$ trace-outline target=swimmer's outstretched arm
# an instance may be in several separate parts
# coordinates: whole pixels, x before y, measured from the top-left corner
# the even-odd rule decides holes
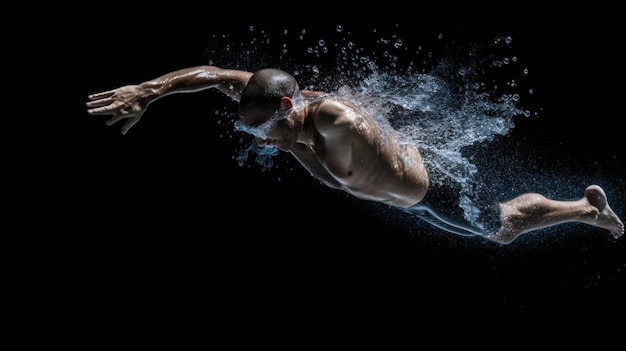
[[[241,94],[252,74],[251,72],[236,70],[224,69],[214,66],[197,66],[171,72],[151,80],[135,85],[127,85],[118,88],[89,95],[87,105],[89,115],[113,115],[106,123],[110,126],[125,118],[126,120],[122,128],[122,134],[126,134],[130,128],[139,121],[150,103],[168,95],[176,93],[182,93],[195,92],[211,88],[215,88],[236,101],[240,100]]]

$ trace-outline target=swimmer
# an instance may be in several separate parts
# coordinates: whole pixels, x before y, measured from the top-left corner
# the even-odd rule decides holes
[[[108,127],[124,120],[121,131],[124,135],[140,120],[151,103],[167,95],[216,89],[238,103],[239,119],[236,123],[237,129],[253,135],[257,144],[262,147],[272,147],[291,154],[315,177],[329,187],[342,190],[360,199],[380,202],[414,214],[434,225],[456,234],[468,236],[479,236],[500,244],[510,244],[524,233],[564,223],[575,222],[605,229],[616,239],[624,235],[624,225],[610,207],[604,190],[596,185],[589,185],[577,201],[557,201],[536,193],[526,193],[504,202],[497,202],[479,191],[472,201],[481,211],[477,219],[470,221],[465,219],[459,205],[458,192],[430,181],[422,155],[415,145],[402,142],[383,132],[372,116],[367,113],[367,107],[323,92],[299,89],[296,79],[290,73],[274,68],[266,68],[251,72],[205,65],[176,70],[151,80],[89,95],[87,105],[89,115],[112,115],[106,122]]]

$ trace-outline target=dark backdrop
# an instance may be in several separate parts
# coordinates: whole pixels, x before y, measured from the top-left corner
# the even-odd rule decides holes
[[[233,158],[241,137],[213,118],[216,110],[236,109],[236,105],[215,92],[170,96],[152,105],[141,122],[123,137],[118,126],[105,127],[106,117],[87,116],[84,105],[90,93],[150,79],[175,69],[208,63],[213,33],[244,33],[250,24],[268,29],[271,38],[285,28],[302,28],[331,34],[338,23],[351,30],[356,38],[372,35],[372,27],[400,33],[412,48],[445,32],[460,41],[473,37],[483,41],[498,35],[511,34],[516,50],[532,72],[524,83],[536,91],[524,101],[540,115],[520,121],[501,147],[527,150],[537,168],[566,166],[577,180],[575,193],[581,193],[588,182],[603,182],[616,213],[625,219],[622,138],[620,129],[622,76],[616,24],[608,19],[593,28],[580,18],[557,21],[553,14],[510,11],[492,15],[466,16],[439,12],[441,18],[403,16],[378,23],[374,12],[360,19],[354,16],[304,17],[297,21],[259,20],[240,15],[227,25],[206,21],[201,11],[183,21],[172,13],[159,15],[135,14],[134,26],[125,25],[124,16],[107,12],[78,19],[83,39],[68,49],[69,69],[56,80],[71,87],[71,109],[41,123],[55,132],[51,146],[40,150],[37,171],[48,174],[37,186],[44,200],[31,204],[57,233],[42,242],[57,248],[52,255],[59,289],[76,284],[69,294],[83,305],[82,317],[124,315],[141,323],[170,323],[169,317],[184,319],[189,314],[205,320],[214,317],[226,326],[242,318],[261,323],[269,315],[290,319],[305,316],[332,320],[331,316],[369,316],[373,314],[466,311],[614,311],[623,306],[626,241],[612,239],[608,232],[583,225],[565,225],[556,230],[535,233],[508,246],[448,234],[419,223],[411,225],[387,213],[387,208],[359,201],[319,184],[289,158],[277,157],[279,166],[265,171],[257,165],[240,167]]]

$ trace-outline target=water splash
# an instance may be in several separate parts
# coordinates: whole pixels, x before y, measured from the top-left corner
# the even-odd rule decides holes
[[[459,189],[460,202],[465,211],[466,218],[473,222],[479,215],[478,206],[472,202],[473,195],[482,187],[482,182],[474,177],[477,172],[477,167],[472,160],[463,154],[464,148],[479,143],[492,140],[495,135],[506,135],[514,126],[514,118],[524,112],[515,105],[516,100],[507,96],[495,101],[491,99],[491,94],[471,85],[460,86],[449,80],[445,79],[451,67],[443,63],[433,73],[389,74],[375,69],[356,89],[345,86],[339,89],[339,95],[352,99],[364,106],[371,106],[370,111],[386,132],[393,134],[400,140],[417,146],[421,150],[432,184],[445,184]]]
[[[469,221],[478,216],[477,209],[469,200],[481,185],[476,159],[464,154],[464,150],[474,145],[492,140],[497,135],[507,135],[514,127],[514,118],[519,115],[530,116],[530,112],[517,107],[521,99],[521,83],[528,73],[527,68],[521,67],[517,57],[510,52],[512,37],[495,36],[490,50],[484,50],[482,44],[473,42],[463,45],[453,44],[453,49],[441,44],[446,35],[440,34],[435,37],[442,52],[420,45],[413,49],[409,41],[396,34],[375,30],[370,35],[356,38],[346,26],[337,26],[334,35],[316,35],[310,30],[284,30],[278,33],[251,26],[247,34],[252,38],[238,41],[230,36],[228,45],[218,45],[219,55],[211,64],[222,65],[217,58],[225,59],[224,65],[252,71],[264,66],[275,66],[291,72],[305,89],[320,90],[349,98],[368,108],[385,132],[392,133],[404,142],[414,144],[421,150],[432,182],[450,184],[460,189],[459,196]],[[269,170],[274,164],[272,159],[279,151],[271,147],[259,147],[252,141],[250,145],[243,145],[236,158],[239,164],[243,165],[252,152],[256,154],[254,161]],[[373,37],[374,43],[359,42],[365,37]],[[230,54],[226,59],[223,55],[225,46]]]
[[[238,152],[236,158],[240,166],[243,166],[245,162],[248,158],[251,153],[256,153],[255,162],[259,164],[265,168],[270,168],[274,166],[273,157],[274,156],[278,155],[280,151],[276,148],[267,146],[259,146],[254,142]]]

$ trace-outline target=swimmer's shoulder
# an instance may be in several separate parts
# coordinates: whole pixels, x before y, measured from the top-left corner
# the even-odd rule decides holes
[[[321,116],[325,116],[328,118],[334,118],[346,116],[347,112],[352,109],[355,109],[353,103],[329,93],[317,91],[302,91],[302,95],[308,102],[308,104],[313,115],[317,117]],[[334,124],[337,121],[333,121]]]

